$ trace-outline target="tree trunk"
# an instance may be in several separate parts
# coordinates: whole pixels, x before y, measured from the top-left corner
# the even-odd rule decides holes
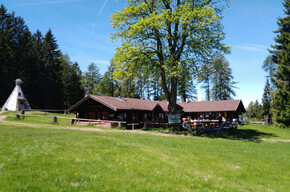
[[[171,85],[170,96],[171,96],[168,101],[169,101],[168,109],[170,114],[176,114],[178,111],[176,102],[177,98],[177,82],[178,78],[174,77],[172,77],[171,80]]]

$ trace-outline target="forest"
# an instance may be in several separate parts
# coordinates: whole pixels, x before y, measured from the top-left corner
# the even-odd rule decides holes
[[[68,56],[63,54],[59,48],[55,37],[50,29],[44,35],[38,30],[33,34],[20,16],[15,16],[15,12],[9,13],[5,7],[1,4],[0,13],[0,84],[0,101],[1,105],[4,104],[14,87],[16,79],[20,78],[24,83],[22,87],[30,104],[33,109],[65,109],[75,103],[84,96],[84,91],[81,84],[82,74],[77,62],[71,62]]]

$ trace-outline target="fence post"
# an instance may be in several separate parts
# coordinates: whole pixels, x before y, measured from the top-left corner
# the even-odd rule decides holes
[[[53,122],[56,123],[57,121],[57,117],[55,115],[53,118]]]

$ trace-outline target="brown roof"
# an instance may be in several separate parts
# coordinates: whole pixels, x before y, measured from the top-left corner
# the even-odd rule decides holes
[[[81,104],[85,101],[90,98],[98,102],[99,102],[115,111],[120,110],[134,110],[151,111],[157,106],[159,105],[162,109],[163,111],[168,112],[168,102],[166,101],[156,101],[139,99],[131,98],[122,98],[106,96],[88,95],[88,96],[84,98],[74,105],[69,109],[67,110],[70,112]]]
[[[115,111],[120,110],[136,110],[149,111],[153,111],[155,107],[160,106],[164,112],[168,112],[168,101],[157,101],[147,100],[132,98],[122,98],[106,96],[89,95],[84,98],[70,108],[67,112],[71,112],[88,99],[92,99],[108,107]],[[185,112],[213,112],[234,111],[238,111],[245,112],[245,109],[241,100],[222,100],[218,101],[211,101],[189,102],[190,103],[183,102],[177,103],[183,110]]]
[[[217,112],[234,111],[241,110],[239,111],[245,112],[245,109],[241,100],[220,100],[218,101],[208,101],[190,102],[188,103],[184,102],[178,103],[179,105],[183,107],[183,111],[186,112]]]
[[[94,100],[98,101],[103,104],[115,110],[140,110],[151,111],[155,108],[158,103],[164,111],[168,111],[168,102],[166,101],[155,101],[147,100],[132,98],[121,98],[115,97],[103,96],[91,95],[91,96]]]

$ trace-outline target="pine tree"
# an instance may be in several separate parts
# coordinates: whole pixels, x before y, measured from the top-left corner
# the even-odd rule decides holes
[[[262,110],[262,106],[258,101],[257,99],[255,102],[250,102],[249,106],[248,104],[247,112],[247,116],[251,119],[256,118],[257,120],[261,120],[263,119]]]
[[[73,63],[70,61],[69,57],[66,53],[65,55],[61,55],[60,59],[63,70],[62,73],[62,79],[64,88],[63,89],[63,96],[64,106],[66,109],[68,108],[77,102],[84,97],[84,89],[83,89],[81,80],[82,76],[81,70],[80,70],[77,62]]]
[[[180,77],[178,84],[178,95],[181,99],[181,101],[186,102],[187,100],[190,101],[196,100],[198,98],[196,97],[197,91],[195,85],[194,85],[192,72],[189,70],[185,70],[185,67],[184,70],[181,72]]]
[[[31,34],[23,19],[15,16],[14,12],[8,13],[6,8],[1,4],[0,11],[0,103],[4,103],[7,98],[15,85],[14,80],[20,78],[26,83],[23,87],[27,90],[25,92],[28,97],[31,95],[31,90],[28,86],[33,76],[30,69],[33,68],[31,64],[32,62],[32,54],[31,49],[32,43]]]
[[[94,94],[98,95],[98,85],[102,77],[99,71],[99,69],[95,63],[91,63],[88,67],[87,71],[84,73],[83,78],[83,84],[85,91],[85,93],[86,95],[90,94]]]
[[[263,111],[263,116],[268,116],[272,113],[270,111],[271,107],[271,104],[272,100],[270,95],[270,91],[271,89],[269,80],[267,77],[266,84],[264,90],[262,101]]]
[[[112,62],[111,63],[109,67],[107,73],[106,71],[99,83],[98,87],[98,91],[100,95],[109,96],[115,97],[113,96],[118,96],[118,86],[116,81],[114,81],[112,74],[114,70],[114,66]]]
[[[204,84],[200,87],[205,91],[206,100],[209,101],[211,100],[211,90],[210,86],[212,73],[212,66],[210,62],[207,62],[203,64],[198,75],[198,83],[202,83]]]
[[[235,93],[234,88],[236,88],[234,85],[238,83],[233,81],[232,71],[230,67],[229,66],[229,62],[223,57],[225,56],[216,56],[213,61],[212,66],[213,71],[212,72],[212,77],[211,81],[212,85],[211,93],[213,100],[227,100],[232,98],[232,95],[235,96]]]
[[[32,45],[30,49],[32,52],[32,57],[31,65],[34,66],[30,68],[30,70],[33,75],[33,76],[29,84],[29,85],[32,89],[32,93],[31,94],[28,98],[32,109],[43,109],[45,108],[43,99],[41,99],[45,97],[45,85],[44,81],[45,77],[44,71],[43,52],[42,47],[43,49],[43,37],[42,33],[38,30],[32,35]]]
[[[18,78],[22,79],[24,83],[22,86],[32,108],[35,109],[62,109],[76,102],[84,96],[80,84],[80,79],[81,73],[77,63],[72,64],[69,60],[68,65],[61,65],[60,58],[61,54],[54,36],[50,29],[46,34],[44,38],[38,29],[33,36],[21,17],[16,17],[14,13],[8,13],[5,7],[1,4],[0,11],[0,102],[4,103],[15,85],[14,80]]]
[[[161,85],[160,78],[157,76],[152,76],[152,78],[150,83],[151,89],[152,87],[151,91],[152,89],[151,95],[154,101],[155,100],[161,100],[160,95],[162,90],[161,89]]]
[[[43,53],[44,75],[44,98],[42,98],[45,105],[44,107],[47,109],[63,109],[64,105],[63,104],[63,84],[61,74],[62,76],[62,68],[60,60],[61,52],[58,48],[58,45],[53,35],[51,30],[49,29],[44,38],[44,40],[42,46]]]
[[[247,111],[247,115],[250,119],[255,117],[256,116],[254,107],[254,103],[255,102],[251,101],[248,106]]]
[[[275,83],[276,87],[276,91],[275,91],[273,99],[273,103],[274,111],[273,110],[275,120],[278,126],[283,127],[290,127],[290,53],[290,0],[285,0],[283,3],[285,10],[286,17],[282,18],[278,18],[277,25],[278,23],[278,28],[275,32],[277,35],[275,39],[276,44],[272,46],[272,50],[269,51],[273,56],[273,60],[277,65],[277,70],[273,75],[273,79]]]
[[[6,8],[2,5],[1,4],[0,11],[0,100],[1,104],[3,104],[9,95],[15,85],[14,80],[16,79],[13,79],[17,72],[17,68],[15,65],[15,48],[17,45],[15,40],[18,33],[17,34],[16,27],[16,17],[15,19],[14,13],[8,13]]]
[[[274,87],[274,84],[273,75],[277,69],[277,67],[273,60],[273,56],[271,55],[269,55],[264,61],[262,67],[262,68],[267,74],[267,78],[270,77],[271,79],[271,87]]]

